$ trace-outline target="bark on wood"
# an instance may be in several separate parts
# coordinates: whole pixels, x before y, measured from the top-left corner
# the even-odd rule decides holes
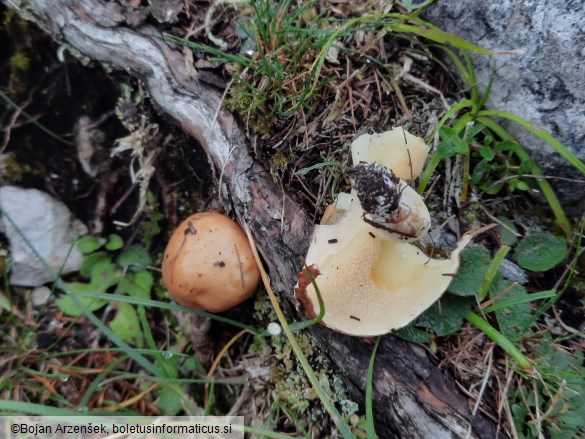
[[[250,226],[271,278],[273,288],[285,302],[290,302],[293,287],[301,267],[300,259],[306,252],[312,230],[312,224],[307,214],[273,183],[271,176],[248,152],[247,141],[236,120],[228,112],[221,110],[216,122],[213,117],[220,103],[220,92],[207,85],[188,80],[185,61],[179,49],[156,38],[162,35],[153,27],[131,28],[125,25],[125,18],[117,4],[98,0],[28,0],[21,3],[20,14],[34,20],[57,40],[70,45],[92,59],[129,72],[143,80],[159,110],[174,120],[203,147],[221,179],[219,183],[224,199],[229,200],[238,219]],[[387,335],[379,346],[374,382],[374,409],[376,414],[377,432],[380,437],[425,438],[496,438],[496,426],[481,415],[472,416],[466,399],[455,390],[452,378],[444,375],[431,363],[423,349]],[[354,399],[363,401],[367,367],[372,347],[368,342],[334,333],[325,328],[314,328],[312,332],[318,345],[329,355],[338,373],[348,385]],[[292,308],[288,306],[289,317],[293,317]]]

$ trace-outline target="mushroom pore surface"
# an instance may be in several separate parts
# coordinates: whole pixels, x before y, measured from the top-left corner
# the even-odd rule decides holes
[[[471,239],[470,234],[463,237],[449,259],[432,259],[411,242],[418,240],[430,228],[430,215],[421,196],[402,180],[419,176],[426,159],[428,149],[422,140],[399,128],[389,132],[373,135],[363,135],[352,143],[353,166],[347,174],[353,186],[351,193],[340,193],[333,207],[328,208],[320,225],[315,228],[306,259],[306,265],[319,274],[313,283],[299,283],[294,291],[301,307],[311,318],[319,314],[319,304],[314,282],[318,288],[324,303],[325,312],[321,323],[339,332],[359,336],[372,336],[384,334],[407,325],[442,296],[459,266],[459,253]]]

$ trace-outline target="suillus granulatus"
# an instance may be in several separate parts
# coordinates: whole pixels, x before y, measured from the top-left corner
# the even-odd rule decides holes
[[[430,215],[421,196],[402,180],[418,176],[422,169],[428,150],[423,141],[399,129],[391,132],[357,139],[352,143],[352,154],[355,166],[345,171],[352,184],[352,193],[340,193],[335,204],[327,210],[323,220],[315,228],[306,259],[307,269],[301,273],[295,294],[302,310],[311,318],[319,314],[319,305],[312,278],[316,284],[324,301],[325,313],[321,323],[334,330],[355,336],[373,336],[383,334],[405,326],[441,297],[459,267],[459,253],[472,239],[468,234],[463,237],[449,259],[432,259],[414,244],[430,227]]]

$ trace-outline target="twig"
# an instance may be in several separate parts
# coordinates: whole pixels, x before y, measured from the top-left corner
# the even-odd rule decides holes
[[[472,411],[472,415],[475,416],[478,410],[486,388],[489,381],[489,376],[490,376],[493,364],[493,344],[489,350],[487,354],[488,360],[488,368],[485,374],[483,382],[476,400],[476,402]]]
[[[4,139],[0,148],[0,154],[2,154],[7,146],[10,140],[11,134],[12,129],[16,127],[16,121],[19,116],[22,112],[30,103],[33,95],[36,90],[36,87],[30,91],[28,96],[26,100],[22,104],[15,107],[14,111],[9,120],[7,125],[2,129],[4,132]]]

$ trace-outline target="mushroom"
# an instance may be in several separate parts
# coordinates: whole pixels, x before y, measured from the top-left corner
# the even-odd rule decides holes
[[[162,265],[163,279],[173,299],[181,305],[211,312],[221,312],[237,305],[251,296],[258,284],[260,276],[250,245],[244,232],[237,223],[224,215],[212,212],[202,212],[191,216],[181,223],[172,235],[166,248]]]
[[[380,335],[405,326],[435,302],[447,288],[459,265],[459,254],[471,239],[469,235],[463,237],[449,259],[441,260],[431,258],[409,241],[417,240],[430,227],[430,215],[422,198],[397,176],[409,175],[412,163],[414,177],[422,170],[427,150],[421,140],[401,130],[395,129],[377,136],[383,139],[397,139],[396,132],[400,133],[397,143],[386,143],[383,152],[376,142],[370,142],[372,136],[357,139],[351,146],[354,163],[377,160],[382,163],[360,163],[346,171],[353,185],[352,193],[340,193],[333,209],[329,209],[322,223],[316,226],[306,259],[307,269],[300,275],[295,295],[302,309],[311,319],[320,313],[314,283],[318,288],[324,303],[325,311],[322,323],[336,331],[359,336],[371,336]],[[408,139],[408,149],[412,154],[405,153],[404,138]],[[394,149],[402,159],[402,163],[395,160]],[[410,148],[413,144],[418,145],[414,154]],[[418,153],[425,150],[425,157]],[[385,167],[392,163],[393,169]]]
[[[392,170],[397,177],[404,180],[409,180],[417,176],[421,173],[427,157],[429,149],[422,139],[409,133],[401,127],[398,127],[386,132],[372,135],[364,134],[359,137],[353,142],[351,147],[352,153],[352,158],[354,165],[363,162],[372,163],[377,162]]]

